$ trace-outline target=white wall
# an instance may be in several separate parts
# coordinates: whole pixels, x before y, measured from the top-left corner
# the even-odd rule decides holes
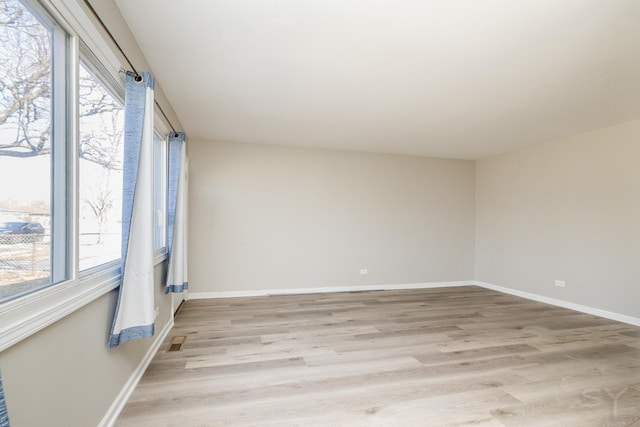
[[[190,140],[190,292],[208,292],[434,282],[469,280],[473,278],[474,254],[474,162],[391,155]],[[368,276],[359,275],[360,268],[368,268]]]
[[[484,282],[640,318],[640,119],[574,137],[513,152],[477,162],[476,279]],[[566,280],[566,288],[554,287],[554,280]]]

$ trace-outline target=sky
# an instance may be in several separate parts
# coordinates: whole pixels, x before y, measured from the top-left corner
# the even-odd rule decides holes
[[[20,158],[0,156],[0,184],[0,202],[7,200],[12,200],[24,203],[28,203],[34,201],[50,202],[51,167],[50,163],[51,159],[50,155],[39,156],[26,158]]]

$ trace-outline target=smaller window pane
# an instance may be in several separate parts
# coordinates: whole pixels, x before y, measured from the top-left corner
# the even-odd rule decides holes
[[[161,138],[158,134],[154,134],[154,227],[154,250],[160,250],[166,247],[166,205],[167,183],[166,179],[167,175],[167,145],[166,138]]]
[[[79,155],[79,265],[81,271],[120,258],[121,248],[122,175],[124,118],[123,106],[107,89],[83,63],[79,75],[79,136],[80,140]]]

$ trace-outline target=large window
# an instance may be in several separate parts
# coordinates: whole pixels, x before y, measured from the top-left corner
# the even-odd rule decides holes
[[[52,254],[53,240],[65,248],[65,230],[66,182],[55,182],[60,191],[55,191],[53,165],[58,164],[65,168],[64,140],[66,93],[65,81],[53,82],[53,70],[64,66],[66,54],[66,35],[50,20],[37,9],[28,8],[18,0],[0,0],[0,184],[0,282],[0,302],[43,287],[66,278],[68,273],[64,253],[55,260]],[[54,195],[59,196],[53,205],[52,200]],[[55,222],[56,211],[61,213]]]
[[[15,325],[28,329],[33,322],[19,312],[27,306],[22,301],[56,301],[58,313],[67,313],[70,300],[78,306],[103,290],[117,285],[120,265],[124,122],[124,78],[116,71],[123,65],[104,52],[104,41],[97,31],[81,27],[82,40],[72,27],[77,20],[62,19],[57,8],[62,5],[80,16],[85,13],[73,2],[55,0],[56,8],[48,11],[34,0],[0,0],[0,317],[7,319],[6,312],[20,306],[13,319]],[[167,144],[164,129],[156,130],[153,146],[154,176],[154,248],[159,259],[166,251]],[[0,327],[0,340],[13,333],[6,321]],[[40,289],[42,293],[30,300],[28,295]],[[7,302],[23,296],[27,297],[15,304]],[[49,321],[52,316],[46,315],[41,322]],[[47,306],[38,306],[39,311],[46,311]],[[16,335],[24,336],[22,329]]]

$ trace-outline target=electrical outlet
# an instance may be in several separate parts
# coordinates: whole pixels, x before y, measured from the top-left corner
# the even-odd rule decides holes
[[[566,286],[566,282],[565,281],[557,280],[555,282],[555,286],[558,287],[564,287]]]
[[[366,269],[360,269],[360,275],[366,275],[368,274],[368,270]]]

